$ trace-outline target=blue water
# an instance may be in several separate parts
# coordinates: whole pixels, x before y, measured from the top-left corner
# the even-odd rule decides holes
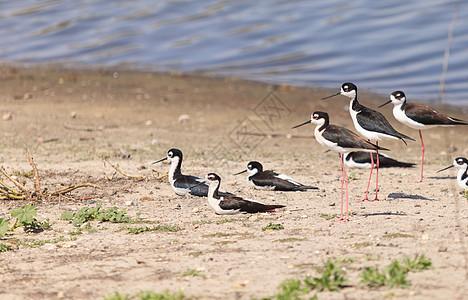
[[[67,66],[112,66],[123,65],[131,69],[144,69],[157,71],[178,70],[185,72],[201,72],[225,76],[233,76],[276,83],[337,88],[345,81],[353,81],[361,89],[387,94],[402,89],[409,98],[428,102],[438,100],[440,83],[449,27],[457,9],[459,15],[454,24],[443,97],[443,102],[468,107],[468,5],[467,1],[417,0],[411,1],[389,0],[384,1],[366,0],[347,1],[341,0],[300,1],[282,0],[233,1],[225,0],[186,1],[168,0],[153,1],[149,0],[131,1],[101,0],[73,1],[0,1],[0,61],[20,63],[61,63]]]

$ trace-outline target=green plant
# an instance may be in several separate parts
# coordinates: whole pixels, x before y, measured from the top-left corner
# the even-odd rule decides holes
[[[312,289],[316,289],[319,292],[324,290],[335,291],[339,291],[343,287],[347,285],[346,275],[342,269],[329,259],[324,263],[324,268],[321,269],[321,276],[312,278],[308,277],[304,280],[305,284]]]
[[[358,180],[359,178],[356,173],[357,172],[351,172],[349,176],[348,175],[348,180]]]
[[[137,296],[138,296],[140,300],[181,300],[188,299],[180,289],[178,292],[170,293],[172,292],[165,291],[161,293],[156,293],[152,291],[143,291],[138,293]]]
[[[182,228],[176,225],[155,225],[157,226],[150,227],[146,226],[140,227],[128,227],[127,229],[128,233],[135,234],[137,234],[149,231],[156,231],[173,232],[177,232],[183,230]]]
[[[127,294],[121,295],[120,293],[116,292],[114,294],[106,296],[104,299],[105,300],[126,300],[130,299],[130,298],[129,294]]]
[[[396,259],[392,263],[381,270],[377,266],[373,267],[365,267],[361,274],[361,283],[365,284],[369,286],[382,286],[386,285],[390,287],[397,287],[397,286],[405,288],[409,287],[410,283],[406,278],[408,271],[404,268],[401,265]]]
[[[195,269],[189,269],[187,270],[182,273],[181,272],[181,276],[196,276],[205,278],[207,276],[200,271]]]
[[[274,224],[270,222],[268,225],[262,228],[263,231],[268,230],[279,230],[284,229],[284,226],[281,224]]]
[[[418,253],[413,259],[410,259],[410,257],[406,255],[404,257],[402,263],[404,268],[409,271],[421,271],[427,269],[431,269],[433,268],[432,263],[430,259],[426,259],[424,254],[419,255]]]
[[[320,214],[320,217],[324,218],[325,220],[329,220],[334,219],[338,217],[338,214]]]
[[[103,222],[122,223],[129,223],[133,221],[130,217],[126,216],[127,212],[125,208],[119,211],[118,207],[111,207],[105,210],[101,210],[102,203],[99,203],[96,207],[92,208],[84,207],[75,213],[71,211],[63,211],[61,215],[61,219],[65,220],[72,221],[73,226],[80,226],[88,221],[95,220]]]
[[[3,237],[9,229],[8,221],[3,218],[0,218],[0,237]]]
[[[4,252],[12,250],[12,246],[7,244],[1,243],[0,244],[0,252]]]
[[[290,279],[281,283],[278,288],[279,292],[274,295],[275,299],[280,300],[297,300],[301,299],[301,295],[308,292],[309,291],[308,289],[303,287],[302,285],[302,281],[298,279]]]
[[[16,228],[20,226],[24,227],[25,232],[40,232],[50,228],[49,218],[44,220],[45,221],[39,222],[35,217],[37,214],[37,210],[35,206],[31,205],[26,205],[11,211],[11,216],[17,218],[15,223],[12,228]]]

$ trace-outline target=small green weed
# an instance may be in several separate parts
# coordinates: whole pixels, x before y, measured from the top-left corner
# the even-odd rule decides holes
[[[349,176],[348,175],[348,180],[358,180],[359,178],[356,173],[357,172],[351,172]]]
[[[304,280],[305,284],[311,289],[315,289],[319,292],[324,290],[335,291],[339,291],[343,287],[347,285],[346,275],[342,269],[332,261],[329,258],[324,264],[324,268],[321,269],[321,276],[312,278],[308,277]]]
[[[287,243],[288,242],[305,241],[308,239],[306,238],[297,238],[292,237],[288,238],[275,240],[273,242]]]
[[[280,230],[284,229],[284,226],[281,224],[274,224],[270,222],[268,225],[262,228],[263,231],[268,230]]]
[[[361,283],[365,284],[369,286],[382,286],[397,287],[408,288],[411,282],[406,279],[408,272],[396,259],[391,264],[385,267],[381,270],[377,267],[365,267],[361,274]]]
[[[415,272],[416,271],[420,271],[433,268],[432,263],[430,259],[426,259],[424,254],[420,254],[422,255],[417,255],[412,259],[409,258],[409,256],[405,255],[402,262],[403,266],[406,270]]]
[[[132,296],[128,294],[121,294],[117,292],[114,293],[105,297],[104,300],[127,300],[131,299],[148,300],[183,300],[188,299],[181,290],[175,293],[171,293],[167,291],[160,293],[156,293],[152,291],[141,291],[136,294]]]
[[[224,219],[216,221],[217,226],[218,225],[230,222],[242,221],[242,219],[237,219],[233,218],[229,219],[227,218],[225,219]]]
[[[0,252],[4,252],[12,250],[12,246],[7,244],[1,243],[0,244]]]
[[[61,215],[61,219],[71,221],[73,225],[77,227],[89,221],[94,220],[103,222],[122,223],[129,223],[133,221],[130,217],[126,216],[127,212],[125,208],[119,211],[117,207],[111,207],[105,210],[101,210],[102,203],[99,203],[96,207],[92,208],[84,207],[77,212],[67,211],[63,211]]]
[[[11,216],[17,219],[15,223],[12,228],[16,228],[23,225],[25,232],[41,232],[45,230],[50,228],[49,219],[43,220],[45,221],[40,222],[35,218],[37,215],[37,210],[35,206],[31,205],[26,205],[11,211]]]
[[[9,224],[8,220],[4,219],[5,218],[0,218],[0,237],[3,237],[9,229]]]
[[[320,217],[324,218],[325,220],[329,220],[334,219],[338,217],[338,214],[320,214]]]
[[[383,235],[383,238],[414,238],[415,236],[410,234],[400,233],[391,233]]]
[[[195,269],[189,269],[180,274],[182,277],[187,276],[203,277],[204,278],[207,276],[200,271]]]
[[[213,221],[207,220],[202,219],[202,220],[193,221],[192,224],[196,225],[199,224],[209,224]]]
[[[128,233],[135,234],[137,234],[150,231],[156,231],[173,232],[177,232],[182,230],[184,229],[176,225],[156,225],[152,227],[145,226],[141,227],[128,227],[127,229]]]

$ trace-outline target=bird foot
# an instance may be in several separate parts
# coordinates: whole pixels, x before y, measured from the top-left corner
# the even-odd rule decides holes
[[[339,217],[341,218],[336,218],[332,219],[332,221],[339,222],[347,222],[349,221],[349,217]]]
[[[370,202],[375,201],[379,201],[379,199],[377,197],[373,199],[369,199],[366,195],[366,197],[360,200],[356,200],[356,202],[361,202],[368,201]]]
[[[424,180],[422,178],[418,180],[411,181],[409,182],[416,183],[420,183]]]

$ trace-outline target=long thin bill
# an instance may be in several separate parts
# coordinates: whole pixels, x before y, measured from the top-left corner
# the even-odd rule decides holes
[[[453,167],[455,166],[451,165],[438,171],[435,173],[439,173],[440,172],[448,169]]]
[[[234,176],[237,175],[247,172],[247,170],[244,170],[235,174],[233,174]]]
[[[153,164],[155,164],[168,159],[166,158],[168,157],[164,158],[152,163]]]
[[[292,129],[308,124],[312,122],[309,120],[301,124],[297,125],[293,127],[292,128]]]
[[[392,102],[392,100],[390,100],[385,103],[377,107],[379,108],[384,106]]]
[[[327,99],[333,97],[334,97],[341,94],[341,92],[338,92],[338,93],[331,95],[320,99],[323,100]]]

